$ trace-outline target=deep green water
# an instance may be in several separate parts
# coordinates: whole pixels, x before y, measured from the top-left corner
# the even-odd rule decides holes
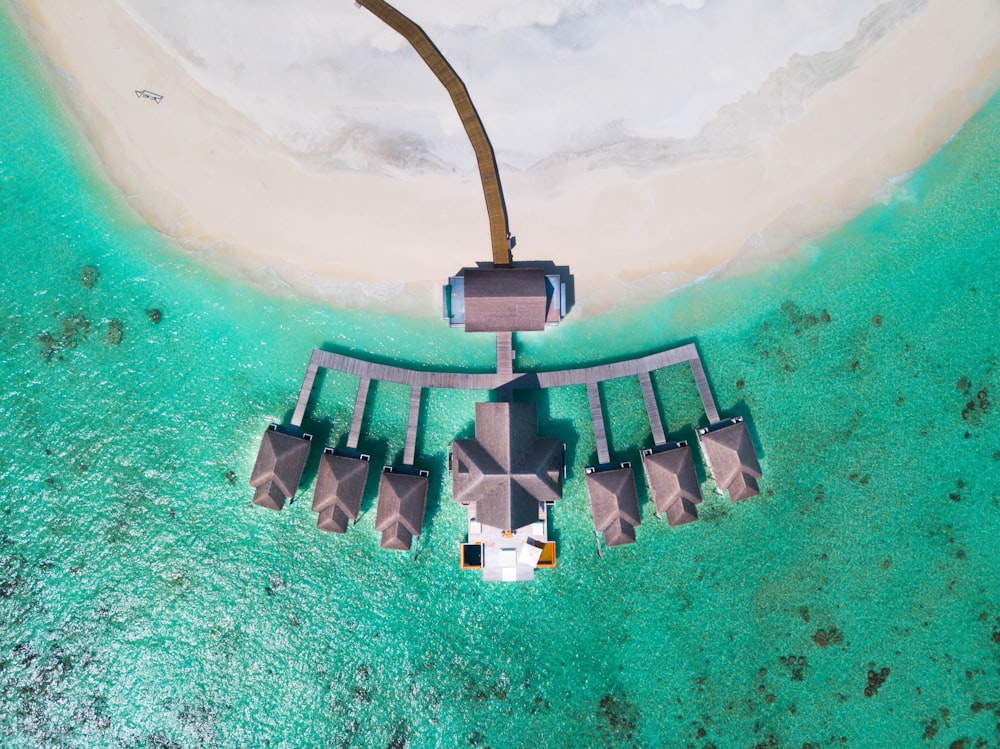
[[[1000,374],[997,362],[1000,274],[1000,99],[996,98],[892,198],[788,261],[749,277],[704,282],[643,309],[621,310],[519,340],[519,366],[594,363],[696,339],[723,411],[750,417],[765,469],[761,497],[735,506],[703,488],[702,522],[674,529],[654,519],[647,501],[636,544],[597,556],[582,475],[594,452],[584,389],[557,390],[540,400],[542,433],[567,439],[572,463],[564,498],[550,514],[559,544],[559,566],[527,585],[488,585],[456,565],[465,519],[442,480],[449,440],[472,429],[474,394],[431,393],[423,413],[418,462],[432,471],[432,498],[417,560],[378,549],[371,485],[364,517],[345,537],[321,534],[304,500],[277,514],[250,506],[246,483],[264,425],[291,411],[311,347],[324,344],[352,353],[434,365],[489,366],[493,342],[452,332],[437,320],[416,321],[271,297],[202,269],[131,216],[99,176],[8,20],[0,14],[0,721],[0,747],[338,747],[1000,747]],[[385,384],[376,389],[363,443],[378,461],[401,454],[408,392]],[[606,386],[613,452],[632,461],[649,439],[637,382]],[[356,382],[330,374],[306,424],[321,440],[337,440],[347,428]],[[690,437],[701,413],[689,374],[668,371],[655,380],[672,435]],[[864,695],[869,670],[889,673],[872,697]],[[82,283],[85,265],[98,270],[91,288]],[[119,322],[123,340],[108,342]]]

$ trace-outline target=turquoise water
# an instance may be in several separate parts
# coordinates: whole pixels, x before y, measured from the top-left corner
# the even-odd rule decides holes
[[[891,199],[782,264],[748,277],[705,282],[643,309],[621,310],[519,340],[519,365],[553,367],[645,352],[696,339],[722,411],[751,419],[765,471],[760,498],[735,506],[703,489],[702,522],[673,529],[654,519],[647,501],[636,544],[597,555],[581,472],[595,454],[587,408],[583,389],[556,390],[539,398],[542,433],[566,439],[572,464],[564,498],[552,514],[560,565],[526,586],[487,585],[456,567],[465,518],[441,482],[450,439],[471,432],[474,394],[432,392],[424,405],[418,462],[433,474],[427,526],[416,559],[379,550],[371,486],[361,522],[344,537],[320,534],[305,500],[275,514],[250,506],[246,483],[263,427],[291,412],[310,349],[317,345],[415,364],[490,366],[492,342],[450,331],[441,323],[330,309],[260,293],[201,268],[131,216],[97,174],[8,21],[0,16],[0,346],[0,747],[350,747],[833,747],[1000,746],[1000,441],[996,322],[1000,308],[1000,97],[996,98]],[[407,392],[381,384],[365,422],[365,446],[378,460],[395,460],[403,450]],[[632,460],[648,438],[637,385],[623,381],[604,388],[613,453]],[[355,382],[330,374],[305,424],[320,440],[337,442],[348,424]],[[668,370],[655,379],[670,434],[689,438],[701,415],[689,373]],[[889,673],[868,697],[868,672]]]

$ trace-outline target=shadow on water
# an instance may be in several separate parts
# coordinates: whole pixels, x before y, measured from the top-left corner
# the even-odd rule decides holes
[[[318,348],[323,351],[357,359],[376,364],[426,372],[456,372],[474,374],[491,374],[495,372],[495,362],[491,360],[481,364],[470,364],[466,361],[458,361],[443,365],[428,366],[425,361],[406,358],[397,354],[381,354],[365,350],[360,350],[333,342],[327,341]],[[456,348],[459,355],[468,353],[459,347],[458,342],[462,339],[456,339]],[[463,332],[455,332],[456,336],[470,335]]]

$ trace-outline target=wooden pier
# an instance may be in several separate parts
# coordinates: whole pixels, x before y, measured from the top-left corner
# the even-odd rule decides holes
[[[363,376],[359,380],[359,384],[357,392],[351,425],[347,441],[347,447],[351,449],[356,449],[358,445],[371,379],[367,377]]]
[[[709,424],[719,423],[720,419],[708,381],[700,357],[697,356],[690,360],[690,365],[696,386],[698,389]]]
[[[357,448],[369,388],[371,380],[404,385],[411,387],[410,421],[415,439],[421,389],[428,388],[478,390],[487,391],[499,389],[541,389],[579,385],[587,386],[601,461],[606,463],[608,454],[605,428],[597,385],[601,382],[626,377],[638,377],[649,417],[655,444],[665,443],[665,435],[652,387],[651,373],[668,367],[686,363],[690,366],[709,425],[719,422],[719,414],[695,344],[687,344],[650,355],[615,363],[546,372],[523,373],[499,371],[492,373],[439,372],[413,369],[371,362],[344,355],[317,349],[313,351],[309,361],[292,420],[294,426],[301,427],[318,371],[322,368],[358,376],[359,385],[347,447]],[[408,425],[407,441],[411,437]]]
[[[405,38],[446,89],[458,114],[475,153],[485,199],[490,227],[493,261],[495,267],[509,266],[511,262],[511,242],[507,213],[494,152],[481,120],[464,83],[421,27],[383,0],[357,0],[357,4],[365,8]]]
[[[496,335],[496,367],[498,375],[510,377],[513,373],[513,344],[512,340],[513,336],[511,332],[498,332]]]
[[[599,388],[597,382],[588,382],[586,386],[590,408],[599,466],[610,462],[610,456],[602,407],[601,405]]]
[[[665,444],[666,441],[664,429],[657,404],[653,387],[651,375],[649,372],[640,372],[638,376],[655,446]]]
[[[413,465],[414,463],[421,397],[422,391],[421,387],[412,387],[411,389],[409,410],[403,460],[404,465]]]
[[[296,407],[291,420],[291,424],[296,427],[301,427],[310,395],[313,389],[318,370],[321,365],[317,360],[314,352],[310,359],[297,402]]]

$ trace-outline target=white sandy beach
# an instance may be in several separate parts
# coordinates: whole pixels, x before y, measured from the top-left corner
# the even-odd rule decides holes
[[[595,312],[627,296],[661,292],[751,256],[754,262],[788,252],[819,231],[850,218],[881,197],[894,178],[920,165],[982,105],[1000,83],[1000,2],[996,0],[926,0],[886,29],[844,44],[842,54],[796,58],[773,72],[757,91],[742,95],[714,114],[693,139],[629,137],[620,148],[608,143],[548,154],[534,162],[505,157],[505,145],[491,129],[489,106],[479,109],[497,150],[517,259],[568,263],[576,279],[579,312]],[[455,270],[491,256],[485,208],[471,159],[456,166],[373,162],[378,153],[367,151],[349,162],[291,147],[199,77],[196,66],[119,0],[21,0],[14,12],[61,77],[63,92],[108,175],[145,220],[213,263],[265,283],[287,283],[301,293],[353,306],[375,299],[396,309],[436,315],[440,284]],[[436,107],[447,106],[447,96],[423,70]],[[420,66],[419,59],[394,53],[386,65]],[[442,49],[463,76],[460,59],[476,51]],[[161,104],[135,97],[136,88],[163,94]],[[448,139],[465,137],[445,118],[439,127]],[[466,77],[474,101],[492,98]],[[827,62],[820,86],[805,74]],[[418,4],[400,7],[421,23]],[[517,102],[509,102],[503,118],[516,118]],[[294,121],[294,100],[281,111]],[[587,80],[579,80],[580,96],[588,96]]]

